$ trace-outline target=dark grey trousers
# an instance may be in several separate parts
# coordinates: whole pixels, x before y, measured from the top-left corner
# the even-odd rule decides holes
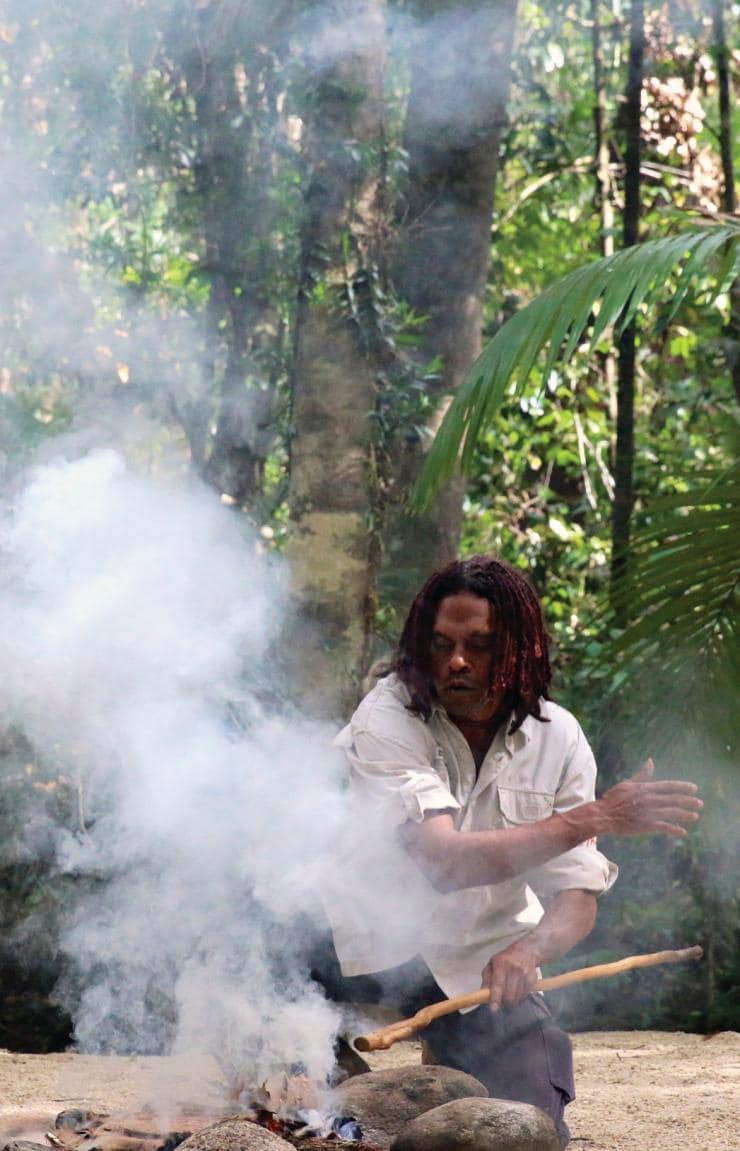
[[[423,1036],[437,1063],[470,1073],[486,1086],[491,1097],[529,1103],[541,1108],[554,1120],[564,1148],[571,1137],[564,1119],[564,1108],[575,1096],[571,1042],[569,1038],[555,1023],[541,995],[532,995],[515,1007],[492,1012],[486,1005],[464,1014],[454,1013],[436,1020],[424,1031]],[[346,1002],[383,1004],[397,1008],[405,1015],[412,1015],[422,1007],[446,998],[422,960],[417,958],[397,968],[354,978],[341,977],[335,955],[328,964],[314,969],[314,977],[323,984],[330,998]]]

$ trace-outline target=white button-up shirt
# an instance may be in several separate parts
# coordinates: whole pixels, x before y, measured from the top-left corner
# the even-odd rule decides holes
[[[568,711],[549,701],[540,704],[545,723],[528,716],[515,734],[508,734],[510,721],[499,729],[477,773],[469,744],[441,707],[435,706],[428,722],[408,710],[408,692],[396,675],[384,677],[364,699],[336,741],[348,759],[350,796],[355,816],[333,888],[325,901],[344,975],[364,974],[389,968],[420,954],[448,997],[477,989],[489,958],[531,930],[544,914],[541,900],[574,887],[600,895],[613,884],[617,869],[598,850],[594,840],[580,845],[520,877],[446,894],[436,892],[401,846],[397,831],[408,819],[420,823],[428,812],[451,811],[458,831],[496,829],[539,821],[556,812],[565,812],[594,798],[595,760],[578,722]]]

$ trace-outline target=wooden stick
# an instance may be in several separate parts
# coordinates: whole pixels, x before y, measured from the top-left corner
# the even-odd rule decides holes
[[[408,1019],[401,1020],[378,1031],[354,1039],[354,1047],[362,1052],[387,1049],[397,1042],[408,1038],[426,1027],[435,1019],[451,1013],[484,1004],[489,1001],[490,991],[487,987],[427,1006]],[[578,969],[558,975],[541,979],[535,984],[534,991],[544,991],[568,986],[575,983],[614,976],[629,970],[661,964],[681,962],[702,957],[703,952],[700,945],[681,950],[667,950],[653,953],[630,956],[614,962]]]

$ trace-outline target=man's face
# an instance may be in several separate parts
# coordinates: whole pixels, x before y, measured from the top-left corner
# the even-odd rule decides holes
[[[487,600],[465,591],[443,598],[438,607],[431,643],[431,671],[437,698],[450,715],[475,719],[487,719],[494,715],[500,701],[492,697],[491,683],[496,640],[492,607]]]

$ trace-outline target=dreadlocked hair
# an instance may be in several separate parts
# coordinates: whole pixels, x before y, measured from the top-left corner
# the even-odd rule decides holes
[[[502,687],[514,716],[510,732],[517,731],[528,715],[547,723],[540,711],[540,701],[549,699],[551,675],[548,640],[540,603],[534,590],[520,572],[508,564],[488,556],[480,555],[452,563],[429,578],[413,602],[389,670],[395,671],[408,690],[410,697],[409,710],[428,719],[431,713],[434,694],[431,666],[431,642],[439,604],[448,596],[466,592],[486,600],[493,606],[497,639],[491,686]]]

